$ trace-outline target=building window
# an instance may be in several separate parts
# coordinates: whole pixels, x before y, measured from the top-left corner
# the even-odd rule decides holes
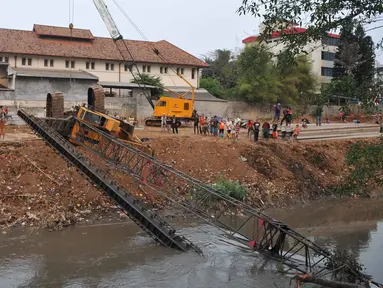
[[[124,66],[125,69],[123,70],[127,71],[132,72],[132,65],[129,64],[125,64],[125,68]]]
[[[143,65],[143,73],[146,73],[146,70],[147,66],[145,65]]]
[[[181,73],[183,76],[184,72],[184,68],[181,68]]]
[[[28,58],[28,66],[32,66],[32,58]]]
[[[74,69],[75,67],[75,61],[71,61],[67,60],[65,62],[65,67],[67,68],[71,67],[70,68]]]
[[[109,63],[106,63],[105,66],[105,70],[109,70]]]
[[[110,66],[111,70],[114,71],[114,63],[111,63]]]
[[[334,61],[335,57],[335,54],[337,53],[322,51],[322,60],[330,61]]]
[[[89,71],[90,67],[90,62],[86,62],[86,69],[88,69]]]
[[[0,62],[3,62],[3,58],[4,57],[0,56]]]
[[[177,76],[179,74],[180,70],[180,68],[177,68],[176,70]]]
[[[151,73],[151,66],[149,64],[147,67],[147,72],[150,73]]]
[[[44,59],[44,67],[48,67],[48,59]]]
[[[322,40],[322,45],[337,46],[341,45],[340,44],[340,39],[338,38],[328,37],[324,37]]]
[[[164,73],[167,74],[168,72],[168,67],[164,67]]]
[[[94,70],[95,70],[95,62],[91,62],[91,69]]]
[[[50,61],[50,67],[54,67],[54,60],[52,58]]]
[[[195,79],[195,68],[192,68],[191,73],[191,78],[194,79]]]
[[[163,67],[160,67],[160,74],[163,74]]]
[[[0,56],[0,62],[3,62],[8,63],[9,61],[9,57],[5,56],[6,57]]]
[[[24,56],[22,59],[22,65],[25,66],[26,64],[26,59]]]
[[[334,69],[333,68],[325,67],[321,67],[321,75],[324,76],[329,77],[333,77],[334,71]]]

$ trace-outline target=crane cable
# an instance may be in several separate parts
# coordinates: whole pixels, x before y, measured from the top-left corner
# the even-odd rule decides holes
[[[131,24],[146,42],[151,46],[154,53],[165,63],[171,63],[161,55],[158,50],[151,41],[149,41],[147,37],[145,35],[135,23],[118,3],[117,0],[112,0],[117,7],[124,16]],[[178,75],[177,71],[171,66],[169,64],[169,68],[177,75]],[[169,73],[170,78],[175,86],[177,86],[173,79],[171,75]]]

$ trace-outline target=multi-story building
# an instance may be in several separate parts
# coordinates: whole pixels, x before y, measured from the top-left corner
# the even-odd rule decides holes
[[[177,71],[195,87],[199,88],[199,70],[203,67],[207,67],[207,64],[185,51],[164,40],[156,42],[125,40],[116,43],[110,38],[95,37],[90,30],[80,29],[73,29],[71,33],[70,28],[35,25],[32,31],[27,31],[7,29],[0,29],[0,62],[9,64],[10,68],[16,71],[16,78],[18,70],[24,73],[28,68],[30,72],[34,70],[40,73],[69,72],[83,72],[94,75],[102,82],[126,82],[130,83],[133,79],[133,74],[137,73],[134,63],[136,64],[140,73],[149,74],[153,76],[159,76],[165,86],[188,86],[183,80],[176,76]],[[0,75],[0,85],[12,89],[14,84],[6,75]],[[3,70],[3,74],[7,72]]]
[[[307,52],[312,61],[313,74],[317,75],[320,83],[329,83],[334,73],[334,60],[338,45],[340,36],[336,34],[332,34],[328,33],[328,36],[319,41],[308,44],[302,49]],[[273,32],[270,39],[266,40],[264,42],[273,54],[277,54],[284,50],[284,44],[279,41],[281,33],[279,32]],[[298,33],[304,33],[307,29],[299,27],[294,23],[290,23],[286,29],[281,32],[285,34]],[[253,45],[260,42],[258,40],[259,36],[250,36],[242,41],[246,46]],[[264,30],[264,26],[262,23],[259,28],[261,34]]]

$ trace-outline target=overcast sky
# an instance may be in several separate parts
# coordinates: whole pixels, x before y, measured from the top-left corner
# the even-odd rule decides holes
[[[198,57],[202,56],[215,49],[234,49],[243,47],[242,40],[248,36],[257,33],[260,20],[249,15],[245,16],[240,16],[235,12],[241,4],[242,0],[147,0],[143,1],[131,0],[116,0],[149,40],[155,41],[164,39],[189,52]],[[3,7],[0,19],[0,27],[27,30],[31,30],[34,24],[41,24],[67,27],[69,23],[69,0],[3,0]],[[95,36],[110,36],[95,7],[92,0],[75,0],[74,26],[78,28],[89,28]],[[118,27],[125,39],[143,40],[140,35],[125,18],[117,8],[112,0],[105,0]],[[370,33],[376,43],[383,34],[383,29],[378,29]],[[378,51],[379,61],[383,62],[382,52]]]

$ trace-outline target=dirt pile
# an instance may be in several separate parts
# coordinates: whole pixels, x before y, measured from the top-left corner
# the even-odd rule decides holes
[[[156,157],[171,166],[175,167],[196,178],[211,184],[216,183],[218,179],[238,180],[248,191],[245,200],[252,205],[265,208],[271,206],[278,207],[321,197],[328,193],[329,188],[341,184],[350,171],[344,166],[344,155],[348,147],[354,140],[309,143],[275,142],[261,142],[254,144],[242,135],[239,142],[235,143],[230,140],[196,135],[191,136],[187,129],[181,130],[180,135],[176,135],[150,131],[141,131],[137,133],[139,137],[152,138],[150,145],[156,152]],[[0,226],[4,228],[20,225],[56,229],[79,222],[91,219],[124,217],[106,195],[91,184],[41,140],[31,140],[33,141],[1,143],[0,150]],[[96,164],[105,170],[129,192],[145,203],[152,203],[156,209],[168,209],[169,201],[155,195],[125,174],[111,167],[94,154],[79,148],[86,155]],[[19,133],[17,128],[13,133]]]
[[[237,143],[224,139],[209,137],[190,136],[188,137],[163,138],[152,141],[151,145],[155,150],[158,158],[195,177],[210,183],[214,183],[221,178],[238,181],[248,188],[247,200],[250,204],[258,206],[289,204],[293,202],[320,197],[327,194],[329,188],[341,184],[348,174],[348,169],[344,165],[344,159],[347,148],[353,140],[311,143],[273,142],[260,142],[255,144],[246,139]]]
[[[79,174],[74,167],[67,167],[69,165],[40,140],[21,143],[2,143],[0,147],[0,158],[1,162],[0,175],[0,225],[4,227],[11,227],[16,225],[45,227],[51,229],[56,229],[82,221],[86,219],[108,215],[116,210],[107,197],[100,192]]]

